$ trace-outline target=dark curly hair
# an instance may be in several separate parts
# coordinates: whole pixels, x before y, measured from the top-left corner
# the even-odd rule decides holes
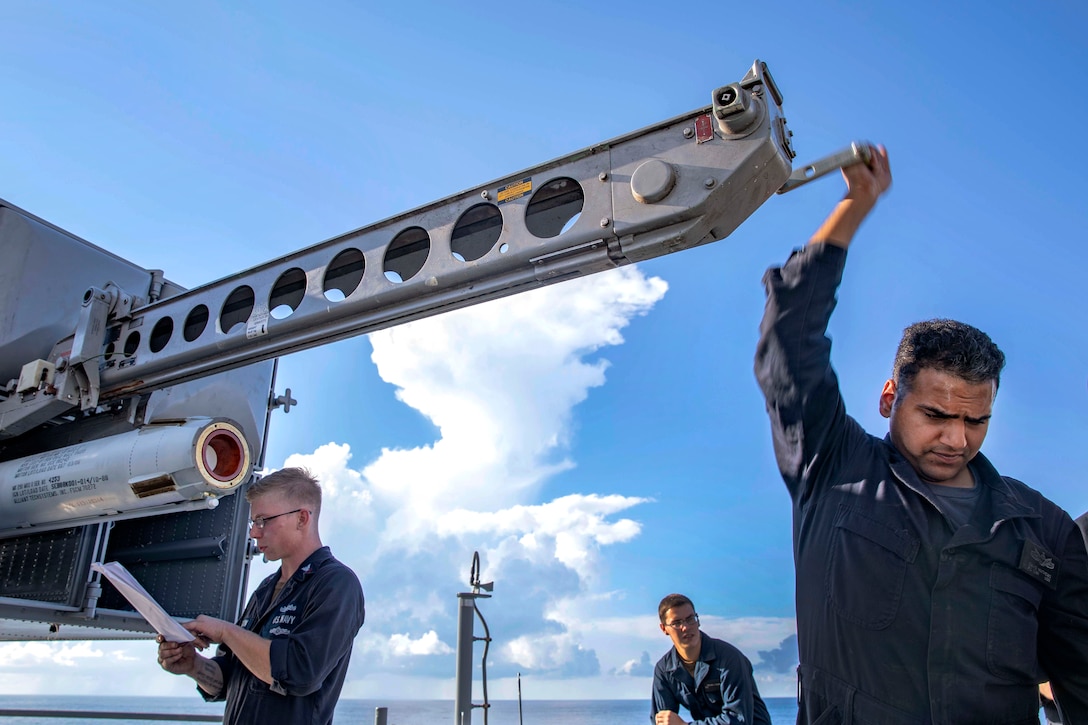
[[[1005,355],[986,333],[974,327],[958,321],[946,319],[933,319],[910,325],[905,329],[897,351],[893,368],[893,378],[900,388],[909,389],[919,371],[925,368],[930,368],[953,375],[971,383],[982,383],[992,380],[998,388],[1001,372],[1005,364]]]

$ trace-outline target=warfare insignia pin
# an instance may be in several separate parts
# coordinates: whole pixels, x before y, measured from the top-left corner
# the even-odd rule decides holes
[[[1035,542],[1029,540],[1025,542],[1019,564],[1019,569],[1046,585],[1052,589],[1056,588],[1059,563],[1057,559],[1044,548]]]

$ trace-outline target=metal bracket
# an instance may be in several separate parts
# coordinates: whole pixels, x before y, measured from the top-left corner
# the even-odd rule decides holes
[[[780,195],[833,171],[860,163],[870,164],[871,160],[870,143],[863,141],[855,141],[847,148],[822,158],[803,167],[794,170],[789,178],[778,191]]]
[[[91,287],[85,292],[72,346],[71,355],[67,362],[75,374],[79,384],[82,411],[90,410],[97,406],[100,388],[100,380],[99,367],[108,314],[117,298],[108,285],[106,290]]]

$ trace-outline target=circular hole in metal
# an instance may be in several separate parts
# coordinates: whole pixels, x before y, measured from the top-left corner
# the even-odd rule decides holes
[[[203,456],[205,467],[212,476],[221,481],[229,481],[236,477],[241,471],[245,457],[243,447],[239,438],[228,430],[218,430],[211,433],[206,440],[204,445]]]
[[[348,248],[337,254],[327,268],[323,281],[323,293],[325,298],[330,301],[341,301],[351,294],[356,290],[362,279],[365,269],[365,258],[360,250],[353,248]]]
[[[584,204],[584,193],[578,182],[570,178],[564,177],[555,179],[540,187],[533,195],[526,209],[526,228],[533,235],[539,238],[549,238],[557,236],[567,229],[581,214]]]
[[[461,215],[454,227],[451,240],[451,251],[454,257],[461,261],[476,261],[488,253],[494,246],[502,232],[502,215],[497,206],[487,203],[481,203],[470,208]]]
[[[115,343],[111,342],[107,344],[104,353],[104,359],[107,361],[111,360],[116,352],[116,348]]]
[[[220,329],[225,333],[229,333],[235,325],[243,324],[248,320],[253,310],[255,297],[252,288],[246,285],[242,285],[231,292],[224,303],[219,317]]]
[[[509,246],[507,243],[503,243],[503,244],[499,246],[499,252],[502,254],[506,254],[509,250]]]
[[[191,342],[197,339],[203,332],[207,325],[209,318],[209,311],[206,305],[200,304],[191,310],[187,316],[183,328],[183,337],[187,342]]]
[[[164,348],[171,338],[173,330],[173,322],[171,317],[164,317],[157,322],[153,327],[149,341],[149,348],[154,353],[158,353]]]
[[[137,331],[133,331],[126,337],[123,348],[125,357],[130,357],[135,354],[139,346],[140,340],[140,333]]]
[[[290,316],[298,307],[304,298],[306,287],[306,276],[303,270],[298,268],[291,268],[283,273],[277,280],[270,294],[269,301],[270,315],[276,319],[284,319]]]
[[[430,249],[430,240],[427,231],[417,226],[405,229],[396,235],[386,251],[384,262],[384,271],[386,278],[395,283],[407,281],[421,270],[428,257]]]

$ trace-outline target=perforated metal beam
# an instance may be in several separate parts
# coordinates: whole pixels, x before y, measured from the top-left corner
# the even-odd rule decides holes
[[[199,288],[133,310],[125,317],[112,317],[103,336],[99,400],[104,401],[157,388],[485,301],[681,250],[726,237],[790,178],[792,154],[779,94],[763,64],[757,61],[742,80],[714,90],[712,105],[454,195]],[[85,357],[87,340],[79,331],[55,348],[52,361],[58,361],[54,391],[73,393],[72,368],[64,366],[79,339]],[[57,393],[46,390],[0,401],[0,424],[17,420],[19,407],[43,406],[35,397]]]

